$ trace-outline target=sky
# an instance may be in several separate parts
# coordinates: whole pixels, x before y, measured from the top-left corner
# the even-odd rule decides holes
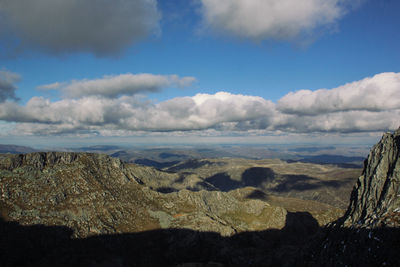
[[[173,1],[139,0],[0,0],[0,143],[35,146],[107,143],[111,144],[158,143],[172,144],[193,143],[345,143],[355,144],[375,143],[383,132],[396,130],[400,124],[400,0],[177,0]]]

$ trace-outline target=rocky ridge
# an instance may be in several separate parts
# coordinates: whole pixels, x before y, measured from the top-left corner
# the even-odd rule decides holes
[[[372,228],[385,226],[396,227],[400,227],[400,128],[396,132],[384,134],[380,142],[372,148],[365,162],[364,170],[352,192],[349,207],[344,217],[343,226],[366,227]]]
[[[72,229],[75,237],[85,237],[98,234],[120,233],[172,228],[217,232],[224,236],[228,236],[238,232],[260,230],[284,227],[287,212],[284,208],[271,205],[261,200],[240,198],[240,194],[234,191],[230,193],[202,190],[194,192],[185,189],[167,194],[157,192],[144,185],[144,181],[150,177],[161,182],[180,178],[175,174],[161,172],[151,168],[130,164],[124,164],[118,159],[99,154],[46,152],[21,155],[1,155],[0,160],[0,215],[8,221],[17,221],[24,225],[40,224],[65,226]]]
[[[68,266],[82,264],[91,266],[213,266],[399,266],[398,249],[400,245],[399,217],[400,179],[399,153],[400,149],[400,129],[393,133],[386,133],[380,142],[373,147],[365,163],[364,170],[352,192],[350,204],[344,216],[323,228],[319,227],[315,215],[307,212],[290,211],[278,205],[282,200],[271,201],[249,198],[256,193],[252,187],[241,188],[227,192],[199,190],[195,192],[184,189],[169,193],[159,192],[146,185],[152,177],[157,179],[157,188],[187,179],[179,174],[158,171],[151,168],[124,163],[117,159],[98,154],[78,153],[34,153],[23,155],[0,155],[0,262],[6,266]],[[199,179],[193,175],[188,181]]]
[[[352,191],[349,207],[343,217],[328,225],[323,231],[319,241],[315,242],[311,250],[311,261],[317,265],[332,266],[400,266],[400,261],[398,254],[400,247],[400,150],[400,128],[393,133],[386,133],[378,143],[373,147],[364,163],[364,169]]]

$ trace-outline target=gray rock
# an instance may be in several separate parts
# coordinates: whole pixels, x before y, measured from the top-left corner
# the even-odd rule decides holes
[[[366,160],[363,172],[353,190],[351,196],[350,204],[346,213],[343,219],[343,226],[350,227],[374,227],[383,226],[389,222],[394,226],[400,226],[399,221],[391,220],[395,215],[400,206],[400,128],[396,132],[384,134],[380,142],[372,148]]]
[[[72,229],[76,238],[107,233],[137,232],[158,229],[188,229],[204,232],[215,232],[223,236],[230,236],[238,232],[271,229],[280,229],[284,227],[287,213],[284,208],[270,205],[263,201],[237,198],[234,193],[201,190],[197,192],[184,189],[166,194],[151,189],[147,185],[162,187],[179,178],[177,174],[160,171],[150,167],[122,163],[119,159],[100,154],[82,153],[47,152],[21,155],[0,155],[0,215],[8,220],[17,221],[23,224],[37,224],[66,226]]]
[[[385,133],[379,143],[373,147],[364,163],[364,170],[353,189],[349,206],[344,216],[331,224],[322,231],[321,239],[315,241],[314,245],[309,251],[310,266],[400,266],[400,260],[398,256],[400,235],[400,218],[399,214],[400,200],[400,129],[392,133]]]

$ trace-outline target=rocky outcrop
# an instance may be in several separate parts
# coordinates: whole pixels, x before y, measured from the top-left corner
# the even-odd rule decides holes
[[[344,216],[331,224],[321,231],[321,238],[317,239],[309,250],[310,256],[310,265],[321,266],[400,266],[400,260],[398,256],[400,235],[400,129],[392,133],[385,133],[381,140],[371,150],[364,164],[364,169],[351,194],[350,204]]]
[[[230,193],[202,190],[194,192],[185,189],[167,194],[159,192],[146,185],[162,186],[181,178],[176,174],[159,171],[153,168],[124,163],[115,158],[100,154],[47,152],[22,155],[0,155],[0,216],[8,221],[16,221],[24,225],[36,224],[66,226],[72,229],[74,237],[84,237],[101,234],[136,232],[158,229],[187,229],[216,232],[223,236],[229,236],[239,232],[270,229],[271,228],[280,229],[284,227],[287,212],[284,208],[268,204],[264,201],[253,199],[239,199],[234,192]],[[190,184],[181,183],[186,187]]]
[[[70,164],[78,159],[81,155],[78,153],[56,152],[39,152],[37,153],[24,154],[10,155],[1,155],[0,168],[10,170],[20,167],[23,165],[30,166],[37,169],[42,170],[46,166],[50,167],[58,163]]]
[[[352,192],[349,207],[343,219],[343,227],[367,227],[371,228],[384,226],[395,227],[400,226],[400,128],[396,132],[384,134],[380,142],[372,148],[366,160],[362,176],[360,176]]]

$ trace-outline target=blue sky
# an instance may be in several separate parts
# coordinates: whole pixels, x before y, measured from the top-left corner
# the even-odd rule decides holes
[[[65,1],[36,0],[0,1],[0,143],[41,144],[46,140],[53,143],[95,140],[114,143],[121,140],[146,142],[184,140],[189,143],[198,140],[214,142],[310,142],[329,139],[339,143],[343,140],[354,143],[355,137],[372,143],[384,131],[396,129],[400,124],[400,16],[400,2],[393,0],[380,1],[314,0],[299,1],[291,0],[220,0],[155,1],[151,0],[83,1],[71,0],[67,7]]]

